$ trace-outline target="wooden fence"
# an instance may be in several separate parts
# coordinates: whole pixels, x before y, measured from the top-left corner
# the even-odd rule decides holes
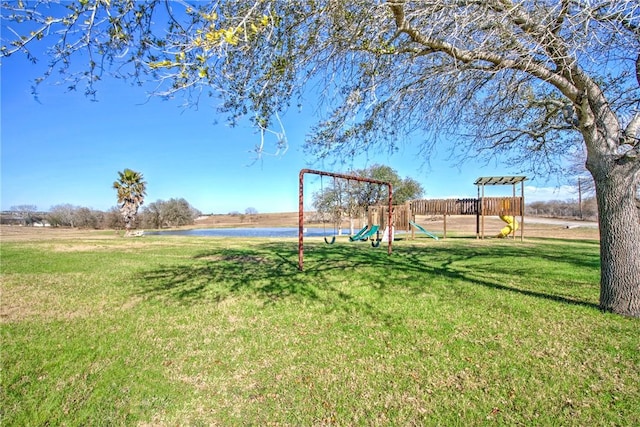
[[[430,199],[414,200],[409,202],[412,215],[485,215],[489,216],[506,215],[522,215],[523,211],[523,201],[522,197],[487,197],[479,199]]]

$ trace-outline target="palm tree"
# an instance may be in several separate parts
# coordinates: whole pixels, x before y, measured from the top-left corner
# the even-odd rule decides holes
[[[113,183],[113,188],[117,190],[117,200],[119,209],[124,219],[126,232],[125,236],[131,235],[131,229],[135,223],[138,209],[143,203],[146,192],[146,183],[143,179],[143,175],[140,173],[127,168],[123,172],[118,171],[119,179]]]

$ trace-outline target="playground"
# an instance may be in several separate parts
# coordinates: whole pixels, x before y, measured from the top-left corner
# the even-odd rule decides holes
[[[475,237],[482,239],[489,236],[498,238],[519,237],[522,241],[524,237],[524,182],[527,178],[523,176],[501,176],[499,177],[479,177],[474,184],[478,186],[478,198],[454,199],[430,199],[412,200],[402,205],[396,205],[392,207],[391,223],[396,231],[410,232],[412,238],[418,232],[437,240],[438,236],[436,232],[427,230],[420,222],[426,217],[433,218],[442,217],[441,237],[446,239],[448,230],[447,219],[453,216],[473,216],[475,220]],[[384,206],[371,206],[367,211],[367,225],[370,229],[375,223],[386,229],[388,220],[388,208]],[[510,197],[485,197],[485,189],[486,185],[512,185],[514,194]],[[499,218],[503,223],[498,233],[487,231],[494,229],[485,226],[491,216]],[[516,184],[520,184],[520,195],[516,196]]]
[[[389,241],[393,239],[393,232],[398,231],[411,232],[413,238],[416,230],[437,240],[437,236],[416,222],[419,216],[442,216],[443,220],[442,238],[447,238],[447,216],[471,215],[476,217],[476,238],[485,238],[485,218],[495,216],[505,223],[495,237],[502,238],[511,237],[515,238],[518,230],[520,239],[524,238],[524,186],[525,176],[503,176],[479,177],[474,183],[477,187],[478,197],[462,199],[428,199],[412,200],[400,205],[393,205],[392,187],[390,183],[367,178],[339,173],[306,169],[302,169],[299,175],[299,226],[301,231],[304,227],[304,175],[326,176],[347,181],[347,187],[351,181],[380,185],[387,188],[388,203],[378,206],[368,206],[365,211],[366,223],[363,227],[364,214],[360,219],[361,230],[349,237],[351,241],[372,239]],[[508,197],[485,197],[486,186],[506,186],[512,186],[512,195]],[[520,191],[516,196],[518,183]]]
[[[392,183],[364,177],[332,172],[308,169],[302,169],[299,174],[298,247],[299,260],[298,268],[301,272],[304,267],[304,245],[305,215],[304,193],[305,175],[315,175],[321,178],[326,177],[346,181],[347,188],[352,181],[386,188],[387,203],[377,206],[367,206],[362,213],[366,214],[366,224],[363,225],[364,214],[360,219],[360,228],[358,232],[351,232],[349,242],[370,241],[373,247],[377,247],[384,242],[390,256],[396,233],[402,231],[411,233],[411,238],[415,237],[416,230],[435,240],[440,238],[433,232],[428,230],[417,222],[419,215],[441,215],[443,219],[442,239],[447,237],[447,217],[453,215],[469,215],[475,217],[476,225],[475,235],[477,239],[485,239],[485,217],[497,216],[505,223],[495,237],[503,239],[509,237],[515,239],[518,229],[520,241],[524,241],[524,186],[525,176],[502,176],[480,177],[473,183],[477,186],[478,197],[463,199],[410,200],[402,205],[393,205],[393,190]],[[324,236],[325,243],[334,244],[340,232],[344,207],[336,205],[333,212],[337,212],[333,234]],[[485,197],[485,187],[490,186],[503,186],[511,185],[513,194],[509,197]],[[520,190],[519,197],[516,189],[519,183]],[[350,213],[350,222],[356,219]]]

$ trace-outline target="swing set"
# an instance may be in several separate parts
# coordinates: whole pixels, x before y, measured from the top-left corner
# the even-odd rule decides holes
[[[335,182],[336,179],[346,179],[348,184],[352,180],[358,182],[365,182],[387,186],[388,190],[388,224],[392,224],[392,186],[390,182],[383,181],[356,176],[309,169],[302,169],[299,174],[299,216],[298,251],[298,269],[303,272],[304,238],[304,175],[307,174],[319,175],[322,179],[323,176],[333,177]],[[388,254],[392,254],[393,227],[388,226]],[[330,240],[325,234],[324,239],[326,243],[331,244],[335,242],[335,232]]]

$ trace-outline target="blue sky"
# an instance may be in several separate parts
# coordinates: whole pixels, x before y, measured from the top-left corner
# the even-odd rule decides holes
[[[141,172],[147,182],[147,202],[182,197],[204,213],[244,212],[250,206],[261,212],[297,211],[298,171],[304,167],[342,172],[352,168],[363,168],[377,163],[391,166],[403,177],[412,177],[422,184],[427,198],[476,197],[477,191],[473,183],[478,176],[519,174],[517,168],[504,165],[465,164],[461,170],[453,161],[446,160],[447,152],[444,148],[431,159],[429,168],[424,168],[417,141],[392,156],[371,153],[340,168],[314,163],[315,159],[303,155],[302,146],[306,135],[317,118],[312,115],[313,105],[307,106],[301,113],[291,112],[282,118],[290,147],[286,155],[268,157],[250,166],[254,158],[250,152],[261,138],[250,126],[227,127],[224,117],[216,115],[214,98],[203,98],[197,110],[183,108],[181,99],[166,101],[156,98],[148,99],[144,88],[133,87],[123,81],[104,79],[98,86],[98,101],[94,102],[79,92],[67,92],[64,85],[58,86],[53,78],[40,86],[38,100],[31,94],[32,81],[43,73],[43,67],[29,63],[21,55],[3,59],[1,67],[1,208],[8,211],[12,206],[31,204],[46,212],[53,205],[66,203],[104,210],[116,205],[116,194],[112,187],[118,171],[128,168]],[[557,188],[555,177],[546,182],[527,181],[525,196],[527,201],[576,198],[566,187]],[[487,187],[486,196],[511,194],[510,187]],[[305,181],[310,193],[320,187],[319,179],[310,177]]]

